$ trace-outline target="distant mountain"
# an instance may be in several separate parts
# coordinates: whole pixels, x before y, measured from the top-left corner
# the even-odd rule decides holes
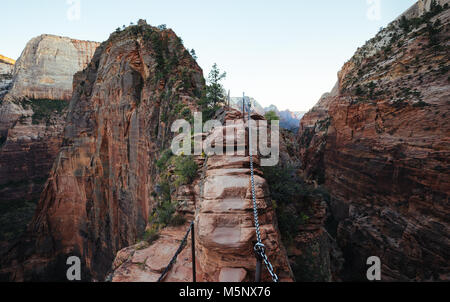
[[[274,111],[280,118],[280,126],[283,128],[290,130],[298,130],[301,118],[303,117],[306,112],[297,112],[288,110],[280,111],[278,109],[275,105],[271,105],[263,110],[267,111],[265,112]]]
[[[305,115],[306,112],[292,111],[288,110],[280,111],[275,105],[271,105],[265,108],[264,108],[253,98],[249,97],[245,97],[247,103],[249,100],[252,104],[252,106],[256,112],[262,115],[270,111],[274,111],[280,118],[280,126],[285,129],[290,130],[294,130],[292,131],[298,130],[301,118]],[[242,97],[231,97],[231,106],[239,110],[242,108]]]
[[[247,103],[250,101],[252,105],[253,110],[259,114],[264,115],[265,115],[266,111],[264,109],[254,98],[245,96],[245,102]],[[236,109],[238,110],[242,110],[242,97],[231,97],[231,106]]]

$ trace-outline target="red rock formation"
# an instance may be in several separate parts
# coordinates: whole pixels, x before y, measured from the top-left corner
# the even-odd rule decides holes
[[[31,220],[38,201],[61,144],[68,104],[72,93],[72,85],[73,75],[86,67],[99,43],[75,40],[48,35],[42,35],[30,41],[15,65],[7,65],[15,61],[0,56],[0,134],[0,206],[2,210],[0,214],[0,255],[9,248],[24,231]],[[3,74],[5,64],[1,62],[7,62],[6,69],[9,73]]]
[[[202,91],[204,83],[202,71],[185,49],[176,35],[170,30],[160,30],[142,23],[115,34],[98,48],[91,62],[84,71],[76,74],[74,78],[74,91],[68,114],[63,143],[42,195],[35,215],[23,243],[15,248],[4,261],[3,277],[15,280],[66,280],[66,262],[68,256],[79,256],[82,261],[83,280],[103,280],[117,251],[134,243],[145,229],[152,202],[154,164],[158,151],[167,146],[172,134],[169,126],[176,117],[170,110],[183,99],[195,107],[196,97]]]
[[[300,153],[306,177],[319,183],[324,183],[332,196],[330,207],[338,243],[344,253],[345,261],[344,279],[365,280],[367,267],[366,261],[369,256],[379,256],[382,262],[382,280],[450,280],[449,258],[450,242],[449,236],[450,150],[448,117],[450,113],[449,65],[450,9],[429,13],[421,19],[416,19],[417,27],[412,23],[401,28],[398,20],[388,26],[356,53],[340,72],[337,89],[327,95],[303,118],[299,133]],[[409,18],[418,16],[417,5],[407,12]]]
[[[235,156],[219,156],[215,155],[208,158],[207,169],[202,198],[197,206],[198,212],[196,219],[198,243],[196,247],[200,255],[199,261],[201,280],[213,282],[220,281],[237,282],[254,280],[256,261],[253,251],[253,246],[256,241],[250,180],[249,157]],[[267,255],[271,261],[281,281],[292,281],[292,275],[278,229],[275,214],[271,205],[270,193],[265,180],[259,168],[259,158],[254,156],[256,173],[255,178],[256,193],[262,241],[266,245]],[[235,132],[239,135],[245,135],[238,125],[215,128],[211,136],[216,138],[218,134],[226,133],[223,139],[225,144],[229,140],[226,135]],[[232,112],[225,117],[225,121],[236,119],[236,114]],[[264,268],[263,280],[271,281],[270,276]]]
[[[256,261],[253,249],[256,239],[250,181],[249,156],[214,156],[209,157],[203,169],[189,191],[185,187],[178,191],[178,202],[183,204],[187,196],[194,196],[194,203],[188,202],[189,216],[195,213],[197,280],[201,282],[246,282],[254,280]],[[175,253],[192,219],[190,217],[187,224],[180,228],[171,227],[163,230],[160,239],[148,246],[140,244],[120,251],[116,257],[112,280],[116,282],[143,281],[153,282],[157,280]],[[267,255],[281,281],[292,281],[293,277],[280,236],[274,211],[271,205],[270,195],[266,182],[258,168],[259,160],[255,157],[256,173],[255,177],[257,200],[259,210],[262,242],[266,245]],[[184,251],[178,256],[177,261],[164,280],[169,282],[192,281],[192,263],[190,240]],[[207,139],[218,138],[225,132],[225,127],[217,127],[209,134]],[[238,120],[242,115],[234,110],[225,115],[225,120]],[[264,267],[262,280],[273,281]],[[245,129],[237,128],[245,137]],[[236,126],[225,126],[234,129]],[[226,135],[223,140],[227,140]]]

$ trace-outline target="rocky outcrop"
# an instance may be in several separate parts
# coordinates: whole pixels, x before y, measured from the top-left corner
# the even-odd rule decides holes
[[[202,197],[198,205],[198,214],[196,219],[198,243],[196,247],[199,254],[199,263],[201,279],[205,281],[237,282],[254,280],[256,262],[253,250],[255,239],[255,229],[252,212],[253,208],[250,179],[249,157],[235,156],[220,156],[214,155],[208,158],[206,175]],[[258,157],[254,157],[256,173],[255,180],[257,204],[259,209],[259,218],[262,240],[266,246],[268,256],[277,272],[281,281],[292,281],[292,276],[285,252],[278,229],[276,217],[272,207],[270,195],[266,181],[260,171]],[[239,132],[241,128],[237,122],[234,126],[217,127],[211,134],[212,140],[217,142],[216,138],[225,133],[224,142],[231,141],[226,136],[236,131],[238,137],[246,135]],[[240,115],[236,112],[232,112],[225,117],[225,121],[230,120],[236,120]],[[264,269],[263,280],[271,281],[270,275]],[[239,143],[235,140],[236,149]]]
[[[171,123],[176,117],[172,110],[177,104],[195,106],[197,98],[203,89],[204,82],[202,71],[183,46],[180,39],[170,30],[161,30],[140,22],[139,26],[132,26],[111,35],[110,39],[98,47],[92,60],[84,71],[77,73],[74,78],[74,92],[70,103],[62,145],[39,202],[36,213],[21,244],[15,247],[3,261],[2,278],[13,280],[66,280],[66,261],[69,256],[78,256],[82,260],[82,280],[103,280],[110,267],[117,251],[133,244],[145,229],[150,209],[153,205],[152,194],[154,187],[154,163],[159,151],[168,144],[172,135],[170,128]]]
[[[447,3],[448,5],[448,0],[419,0],[409,9],[403,14],[399,17],[405,16],[407,18],[413,18],[422,16],[424,13],[429,12],[432,8],[433,2],[442,6],[443,6]]]
[[[318,187],[306,183],[301,176],[301,169],[302,164],[298,153],[299,147],[295,133],[282,129],[280,137],[280,160],[278,166],[264,168],[265,173],[273,201],[276,206],[276,212],[280,226],[281,235],[288,254],[290,266],[297,282],[326,282],[339,280],[335,275],[342,265],[342,257],[334,239],[326,229],[327,221],[329,213],[327,203],[329,196],[326,190],[322,187]]]
[[[9,58],[0,55],[0,100],[9,89],[12,81],[12,77],[15,61]]]
[[[73,75],[86,67],[98,43],[77,40],[47,35],[43,35],[30,41],[15,65],[10,65],[13,61],[0,57],[0,67],[9,73],[0,75],[0,205],[2,209],[0,216],[1,223],[0,232],[0,255],[16,242],[17,238],[22,234],[33,215],[36,205],[60,147],[68,104],[72,91],[72,83]]]
[[[382,277],[384,281],[450,280],[450,268],[448,263],[450,246],[449,230],[450,154],[448,117],[450,112],[449,67],[450,55],[448,45],[450,34],[450,10],[446,9],[449,1],[440,1],[445,7],[427,6],[426,14],[419,17],[418,13],[426,1],[420,1],[406,14],[409,18],[400,18],[383,30],[356,53],[340,72],[337,88],[330,94],[325,95],[316,106],[303,118],[299,133],[300,153],[305,177],[316,184],[324,184],[332,195],[328,205],[331,214],[328,227],[344,254],[345,262],[341,277],[345,280],[365,280],[367,268],[366,261],[370,256],[379,256],[382,262]]]
[[[178,190],[178,204],[188,204],[188,223],[181,228],[170,227],[163,230],[159,239],[150,245],[140,244],[120,251],[116,257],[112,278],[113,282],[140,281],[153,282],[157,280],[177,250],[190,222],[195,218],[197,280],[203,282],[246,282],[254,280],[256,263],[253,247],[256,241],[251,194],[249,160],[249,156],[209,156],[203,168],[189,190],[183,188]],[[257,202],[259,209],[262,240],[266,247],[268,256],[281,281],[292,281],[293,277],[281,239],[266,182],[257,164],[257,173],[255,177]],[[190,240],[164,281],[169,282],[192,282],[192,262]],[[223,134],[233,129],[239,131],[238,135],[245,135],[245,131],[238,123],[233,126],[216,127],[205,139],[217,142]],[[233,110],[225,114],[224,120],[239,121],[243,116],[238,112]],[[272,281],[270,276],[264,268],[263,280]],[[186,196],[194,196],[190,200],[186,203]],[[224,144],[227,139],[226,134],[223,138]],[[256,156],[255,163],[260,162]]]
[[[90,61],[99,43],[95,42],[77,40],[69,38],[50,35],[42,35],[30,40],[15,65],[13,76],[13,83],[11,88],[5,98],[7,100],[22,99],[26,98],[33,99],[70,100],[72,93],[72,83],[73,75],[77,72],[84,69]]]
[[[5,57],[0,57],[0,190],[0,206],[2,210],[0,216],[1,225],[0,230],[0,255],[7,251],[23,233],[27,225],[31,220],[38,200],[60,147],[69,98],[72,93],[72,81],[74,73],[85,68],[98,44],[93,42],[81,41],[46,35],[32,39],[29,43],[14,66],[14,61]]]

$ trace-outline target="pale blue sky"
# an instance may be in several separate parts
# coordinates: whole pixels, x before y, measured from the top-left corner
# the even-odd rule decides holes
[[[142,18],[152,25],[166,24],[183,39],[187,48],[194,48],[199,56],[198,61],[206,76],[214,61],[229,74],[224,86],[232,91],[232,96],[240,96],[244,91],[265,106],[273,103],[281,109],[308,110],[315,104],[323,93],[331,90],[337,78],[336,74],[341,67],[364,42],[374,36],[381,26],[385,26],[413,4],[415,0],[308,0],[229,0],[225,1],[205,0],[80,0],[81,13],[79,20],[69,20],[67,14],[72,0],[10,0],[2,2],[2,17],[0,23],[4,33],[0,39],[0,54],[17,59],[28,40],[43,33],[60,35],[103,42],[117,26],[128,25]],[[379,18],[369,12],[376,12],[376,3],[380,3]]]

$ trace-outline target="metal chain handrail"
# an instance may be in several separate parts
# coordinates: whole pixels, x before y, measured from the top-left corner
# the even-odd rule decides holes
[[[162,282],[166,276],[167,274],[175,263],[177,258],[182,251],[183,251],[186,246],[188,237],[194,225],[194,221],[192,221],[189,228],[180,245],[177,251],[174,256],[171,260],[168,265],[163,272],[157,282]]]
[[[277,275],[274,271],[273,267],[267,256],[265,252],[265,246],[262,242],[259,222],[257,201],[256,200],[256,193],[254,175],[254,169],[252,143],[251,117],[251,101],[249,101],[248,112],[248,120],[249,142],[249,156],[250,160],[251,180],[251,185],[253,205],[254,218],[255,226],[256,230],[257,242],[254,248],[256,254],[264,263],[268,271],[272,278],[273,282],[278,282],[279,280]],[[245,96],[242,101],[245,105]]]

